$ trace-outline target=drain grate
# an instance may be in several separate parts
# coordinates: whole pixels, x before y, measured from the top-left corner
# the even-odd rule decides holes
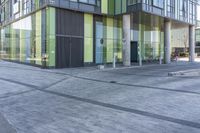
[[[115,81],[110,81],[110,83],[118,83]]]

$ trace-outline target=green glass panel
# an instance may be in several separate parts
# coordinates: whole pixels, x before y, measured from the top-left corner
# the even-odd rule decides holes
[[[15,60],[16,58],[16,36],[15,38],[16,34],[14,28],[13,30],[13,25],[12,25],[10,30],[11,36],[11,60]]]
[[[115,0],[115,14],[120,14],[122,9],[121,10],[122,3],[121,5],[122,1],[120,0]]]
[[[102,13],[107,14],[108,12],[108,0],[101,0],[101,11]]]
[[[35,1],[35,6],[37,10],[39,7],[39,2],[41,1],[37,0],[33,0]]]
[[[25,62],[25,34],[26,34],[25,30],[21,29],[20,34],[20,62]]]
[[[84,62],[88,63],[93,62],[93,15],[89,14],[84,14]]]
[[[47,13],[46,17],[47,25],[46,23],[47,35],[47,52],[46,50],[47,54],[47,58],[48,56],[47,62],[47,66],[51,67],[55,67],[55,46],[56,42],[55,29],[55,12],[56,12],[55,8],[50,7],[46,9],[46,13]]]
[[[117,61],[120,62],[122,61],[122,18],[120,17],[116,19],[115,22],[115,28],[116,32],[113,33],[117,35],[113,35],[116,36],[115,41],[115,51],[117,54]]]
[[[109,0],[108,3],[108,8],[109,6],[108,11],[110,15],[114,15],[114,11],[115,9],[114,4],[115,6],[114,1],[116,0]]]
[[[41,22],[41,11],[37,11],[39,12],[36,12],[36,24],[35,37],[36,49],[35,53],[36,51],[35,56],[36,56],[35,59],[37,65],[41,65],[41,57],[42,59],[41,55],[41,51],[42,53],[41,48],[41,25],[42,27]]]
[[[113,62],[113,52],[114,46],[113,48],[114,40],[114,23],[113,18],[107,18],[106,25],[107,23],[106,28],[106,34],[107,32],[106,37],[106,59],[107,63],[112,62]]]
[[[30,45],[30,59],[29,57],[28,61],[29,59],[31,64],[35,64],[35,56],[36,52],[35,54],[36,50],[35,51],[36,47],[35,44],[36,46],[36,31],[35,33],[36,29],[36,16],[34,13],[31,17],[31,23],[32,21],[31,28],[32,29],[31,32],[30,42],[31,40]]]
[[[127,3],[127,1],[126,0],[122,0],[122,13],[126,13]]]

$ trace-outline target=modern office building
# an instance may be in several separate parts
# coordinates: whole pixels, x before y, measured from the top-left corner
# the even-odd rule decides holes
[[[41,66],[44,65],[51,68],[55,68],[74,67],[112,63],[115,57],[117,63],[122,63],[126,66],[130,66],[132,62],[154,60],[158,60],[163,57],[165,63],[170,63],[172,53],[179,48],[184,48],[189,49],[190,57],[190,61],[194,61],[196,12],[197,6],[197,0],[1,0],[1,31],[0,56],[2,59],[7,60]]]

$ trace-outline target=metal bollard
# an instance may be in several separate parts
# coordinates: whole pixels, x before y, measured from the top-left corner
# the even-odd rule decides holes
[[[162,62],[162,57],[159,57],[159,63],[161,66]]]
[[[140,47],[138,45],[138,49],[139,61],[139,66],[142,66],[142,60]]]
[[[116,52],[113,57],[113,68],[116,68],[116,56],[117,58]]]

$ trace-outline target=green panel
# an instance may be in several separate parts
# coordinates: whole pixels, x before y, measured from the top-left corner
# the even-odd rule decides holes
[[[25,30],[21,30],[20,33],[20,60],[21,62],[25,62],[25,33],[26,35]]]
[[[84,62],[87,63],[93,62],[93,15],[89,14],[84,14]]]
[[[107,14],[108,12],[108,0],[101,0],[101,11],[102,13]]]
[[[42,59],[41,55],[42,51],[41,50],[41,40],[42,42],[41,37],[41,25],[42,27],[41,22],[41,11],[37,11],[39,12],[36,12],[36,28],[35,33],[36,37],[35,35],[36,50],[36,54],[35,52],[36,56],[36,60],[35,58],[36,62],[36,64],[39,65],[41,65],[41,57]]]
[[[116,41],[115,39],[116,43],[116,48],[115,49],[117,50],[115,50],[117,53],[117,58],[120,63],[122,60],[122,18],[118,18],[116,21],[116,27],[117,33],[116,31],[117,36],[116,34]]]
[[[35,6],[37,10],[39,7],[39,3],[40,1],[39,0],[35,0]]]
[[[11,57],[11,36],[10,25],[9,25],[5,27],[5,36],[4,34],[5,37],[4,46],[6,53],[5,59],[10,59]],[[10,36],[6,36],[6,34],[8,35]]]
[[[121,10],[122,2],[121,0],[115,0],[115,14],[120,14],[122,9]]]
[[[13,26],[12,25],[10,30],[11,36],[11,60],[15,60],[16,58],[16,33],[14,29],[13,30]]]
[[[30,42],[31,40],[30,47],[31,54],[30,57],[30,62],[31,64],[35,64],[35,56],[36,52],[35,54],[36,41],[35,43],[36,39],[36,31],[35,33],[36,29],[36,14],[33,14],[31,18],[32,25],[31,26],[32,29],[31,33]]]
[[[50,7],[46,9],[46,13],[47,13],[46,17],[47,25],[46,23],[47,28],[46,26],[47,32],[47,52],[46,50],[48,59],[47,62],[47,66],[51,67],[55,67],[55,46],[56,42],[55,29],[55,12],[56,12],[55,8]]]
[[[127,1],[126,0],[122,0],[122,13],[126,13],[127,5]]]
[[[107,63],[112,62],[113,62],[113,52],[114,46],[113,48],[114,40],[114,23],[113,18],[107,18],[106,25],[107,23],[106,28],[106,34],[107,32],[106,36],[107,34],[106,39],[106,59]]]
[[[108,3],[108,8],[109,6],[108,11],[110,15],[114,15],[115,6],[114,8],[115,3],[113,2],[116,0],[109,0]]]

